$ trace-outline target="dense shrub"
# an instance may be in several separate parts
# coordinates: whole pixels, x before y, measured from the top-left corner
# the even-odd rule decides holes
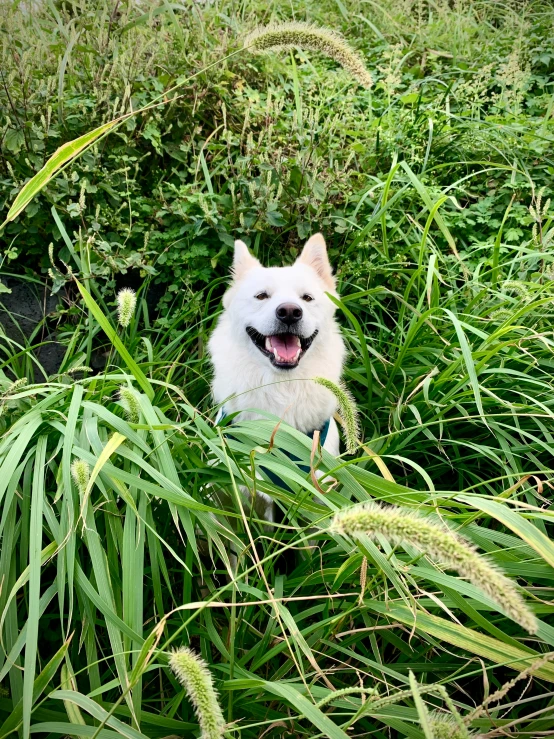
[[[208,67],[163,105],[129,120],[67,169],[1,235],[5,268],[45,272],[50,266],[46,247],[53,242],[55,260],[72,261],[50,211],[55,205],[69,232],[89,252],[91,273],[109,288],[118,274],[150,276],[163,285],[166,299],[179,291],[189,293],[223,272],[234,237],[241,235],[266,259],[285,259],[315,228],[325,231],[344,275],[373,275],[374,265],[411,260],[409,247],[418,239],[423,202],[401,168],[391,168],[392,156],[407,160],[434,201],[444,192],[450,197],[441,208],[462,258],[468,246],[479,244],[486,260],[509,204],[503,237],[507,248],[517,248],[525,240],[530,219],[527,207],[540,187],[549,184],[552,175],[551,94],[549,84],[554,58],[548,39],[552,13],[517,4],[502,11],[494,4],[459,5],[414,3],[369,4],[303,3],[305,17],[344,31],[364,55],[376,84],[371,92],[362,89],[331,61],[303,52],[279,59],[229,54],[241,47],[241,34],[266,17],[262,6],[252,5],[242,18],[206,2],[192,10],[80,1],[42,5],[30,13],[23,7],[1,13],[0,32],[3,38],[0,95],[0,213],[4,213],[20,187],[61,144],[120,114],[140,107],[179,80]],[[385,214],[364,231],[383,198],[392,201]],[[441,249],[448,248],[442,233],[434,228],[430,231]],[[284,18],[291,11],[284,2],[274,13]],[[355,255],[346,248],[358,236]],[[383,225],[392,230],[384,242]]]

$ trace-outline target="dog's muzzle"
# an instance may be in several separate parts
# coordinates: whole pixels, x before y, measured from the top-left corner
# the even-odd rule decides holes
[[[286,332],[265,336],[252,327],[247,327],[246,331],[254,344],[270,361],[274,366],[280,369],[292,369],[298,366],[301,359],[312,343],[318,333],[318,329],[309,337],[305,338],[293,333]]]

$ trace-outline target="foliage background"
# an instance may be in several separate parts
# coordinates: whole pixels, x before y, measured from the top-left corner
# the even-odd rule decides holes
[[[552,17],[549,6],[517,4],[501,13],[498,3],[427,3],[407,1],[393,4],[301,3],[294,15],[343,31],[363,54],[376,82],[372,92],[363,91],[330,61],[299,52],[293,67],[289,58],[258,58],[243,54],[221,62],[180,90],[173,102],[129,121],[54,180],[26,211],[26,218],[9,225],[3,235],[6,266],[17,257],[17,266],[44,272],[50,266],[45,246],[53,242],[56,259],[69,260],[51,211],[56,204],[70,232],[90,244],[92,274],[113,288],[113,278],[121,273],[153,277],[169,295],[192,292],[226,270],[233,238],[241,234],[264,258],[277,260],[292,251],[316,228],[323,229],[332,246],[334,261],[345,274],[373,276],[383,244],[379,228],[365,234],[354,257],[344,258],[344,249],[369,221],[395,155],[406,159],[434,195],[444,189],[452,198],[443,205],[443,215],[462,253],[470,246],[491,247],[510,199],[516,194],[504,231],[504,242],[515,247],[525,241],[533,192],[550,185],[552,148],[548,133],[552,99],[551,78],[554,56],[548,36]],[[62,144],[127,111],[140,107],[178,81],[240,48],[240,32],[290,12],[286,3],[266,9],[251,2],[228,7],[215,2],[169,10],[162,5],[146,15],[135,4],[75,3],[43,6],[40,11],[3,13],[0,103],[2,107],[0,204],[5,211],[23,182]],[[387,212],[388,262],[403,263],[415,228],[408,218],[422,207],[410,190]],[[391,195],[399,189],[398,173]]]
[[[133,117],[61,173],[0,236],[3,277],[17,273],[38,291],[58,295],[58,306],[30,336],[2,337],[0,440],[0,627],[2,634],[2,738],[13,733],[113,737],[198,736],[193,710],[166,665],[170,647],[190,642],[212,667],[232,737],[344,736],[351,721],[356,736],[443,738],[426,719],[408,674],[414,672],[428,711],[445,717],[454,710],[433,687],[443,685],[472,732],[484,736],[546,736],[554,730],[549,653],[554,649],[550,496],[553,448],[552,223],[549,200],[553,170],[553,9],[550,3],[340,0],[291,4],[225,0],[201,3],[49,2],[32,7],[4,2],[0,6],[0,208],[2,220],[19,189],[61,144],[153,99],[179,80],[214,64],[149,114]],[[214,429],[205,343],[219,307],[234,238],[240,235],[267,264],[292,260],[309,233],[324,230],[343,296],[338,311],[350,352],[346,378],[360,409],[365,444],[354,457],[319,462],[338,482],[320,493],[280,450],[287,449],[308,462],[311,449],[293,430],[281,428],[270,450],[273,421],[245,424],[231,433]],[[352,541],[327,532],[328,512],[368,499],[405,505],[449,521],[517,581],[541,622],[537,637],[525,634],[476,589],[410,548]],[[255,25],[294,16],[341,30],[363,55],[376,83],[371,91],[363,91],[330,60],[306,52],[260,57],[240,52],[240,35]],[[235,485],[251,484],[262,459],[288,481],[291,492],[260,482],[278,500],[282,519],[271,531],[240,505]],[[139,289],[138,311],[129,329],[118,328],[113,309],[116,289],[125,284]],[[48,378],[36,356],[54,328],[66,351],[58,375]],[[396,702],[373,708],[353,692],[317,707],[335,689],[356,690],[361,684]],[[73,483],[70,468],[76,458],[100,467],[90,491]],[[165,629],[148,665],[138,651],[160,621]],[[243,550],[236,584],[229,580],[228,546],[236,541]],[[138,411],[121,402],[121,387],[136,393]],[[501,687],[500,701],[474,715],[474,709]],[[261,603],[238,608],[223,606],[230,601]],[[103,371],[91,377],[82,367],[92,364]]]

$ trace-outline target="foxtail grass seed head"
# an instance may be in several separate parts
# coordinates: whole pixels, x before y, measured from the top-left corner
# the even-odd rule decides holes
[[[467,725],[484,714],[489,713],[492,704],[500,702],[517,683],[527,679],[546,664],[554,659],[554,652],[548,652],[534,662],[524,670],[520,672],[513,678],[504,684],[496,691],[486,697],[484,701],[471,712],[463,717],[463,722]]]
[[[344,423],[344,431],[346,440],[347,450],[348,454],[354,454],[358,446],[359,430],[359,425],[357,409],[354,399],[347,389],[343,386],[335,383],[323,377],[314,377],[313,381],[329,390],[335,397],[338,403],[339,408],[339,412]]]
[[[225,723],[213,683],[212,676],[204,660],[190,649],[183,647],[173,652],[169,661],[170,666],[185,689],[190,700],[194,706],[201,730],[201,739],[218,739],[224,735]]]
[[[523,282],[515,280],[510,280],[504,282],[502,286],[503,292],[510,292],[515,293],[516,296],[527,302],[532,299],[532,295],[527,287]]]
[[[470,735],[465,727],[450,717],[442,714],[435,714],[430,717],[430,724],[434,739],[469,739]]]
[[[84,495],[88,485],[90,477],[90,468],[87,462],[81,459],[75,459],[71,466],[71,474],[78,490],[81,495]]]
[[[320,52],[333,59],[345,69],[363,87],[369,89],[373,83],[372,77],[366,67],[362,58],[346,41],[339,33],[328,28],[316,26],[308,23],[296,22],[272,24],[264,27],[258,27],[245,37],[243,47],[259,53],[296,48],[307,49]]]
[[[93,371],[91,367],[84,365],[81,365],[68,369],[67,371],[68,374],[73,374],[81,372],[82,373],[90,373]]]
[[[23,377],[9,385],[4,394],[4,397],[10,396],[16,394],[25,387],[28,383],[28,379],[25,377]]]
[[[503,322],[509,319],[513,314],[509,310],[505,309],[497,309],[489,314],[490,319],[499,322]]]
[[[140,420],[141,408],[139,399],[135,391],[127,387],[122,387],[119,392],[120,402],[124,410],[127,420],[131,423],[139,423]]]
[[[124,328],[128,327],[134,315],[137,300],[135,291],[129,288],[124,288],[117,294],[117,308],[119,324]]]
[[[364,533],[376,541],[381,534],[395,544],[408,543],[424,552],[434,561],[441,562],[449,568],[456,570],[459,574],[481,590],[501,607],[506,614],[531,634],[536,633],[537,625],[535,617],[520,596],[513,583],[498,570],[488,559],[477,553],[471,544],[442,524],[434,522],[412,511],[395,507],[384,508],[374,503],[366,503],[336,513],[331,525],[332,531],[353,536]]]

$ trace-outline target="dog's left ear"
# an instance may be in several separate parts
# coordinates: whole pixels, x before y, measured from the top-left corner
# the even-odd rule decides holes
[[[311,267],[323,281],[330,291],[335,291],[335,281],[332,273],[332,269],[328,257],[326,244],[322,234],[318,233],[310,237],[306,243],[300,256],[297,261]]]

